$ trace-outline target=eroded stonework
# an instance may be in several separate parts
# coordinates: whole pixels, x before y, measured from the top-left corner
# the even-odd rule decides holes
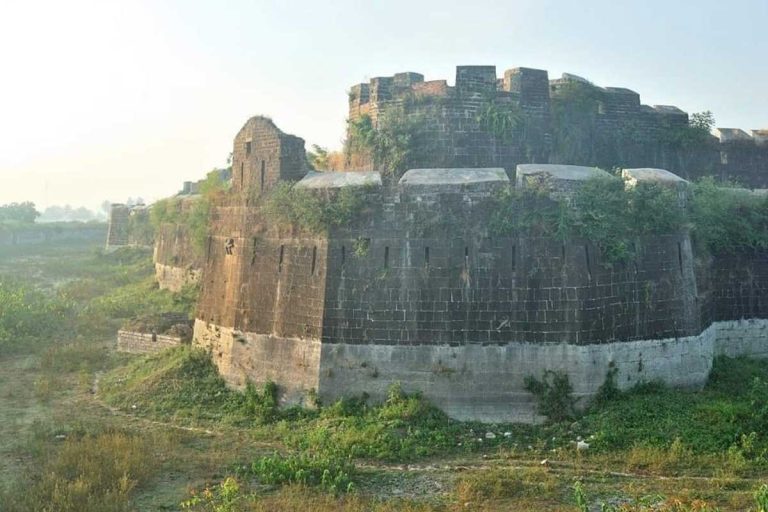
[[[530,394],[524,390],[524,378],[551,369],[567,373],[584,405],[597,390],[610,367],[617,367],[619,384],[623,389],[642,381],[660,379],[677,386],[696,387],[704,384],[717,354],[766,354],[765,332],[768,309],[768,252],[715,255],[702,262],[696,259],[688,232],[638,238],[633,262],[609,265],[598,247],[588,240],[493,236],[488,228],[496,191],[512,184],[503,168],[445,168],[409,170],[394,187],[382,182],[375,172],[350,175],[309,172],[300,156],[304,148],[264,118],[253,118],[235,140],[236,166],[244,157],[242,183],[214,212],[205,255],[201,297],[195,325],[195,343],[209,349],[223,376],[233,385],[276,381],[285,403],[302,403],[315,394],[324,402],[365,392],[375,400],[384,399],[387,387],[398,380],[406,391],[419,391],[455,418],[491,421],[538,421]],[[328,197],[345,187],[360,187],[367,207],[354,221],[321,234],[309,233],[296,226],[272,224],[259,209],[261,194],[283,179],[307,175],[295,185]],[[547,185],[552,196],[568,196],[599,169],[537,164],[518,168],[518,187]],[[664,170],[638,169],[625,174],[627,187],[645,180],[686,183]],[[548,178],[532,185],[535,177],[545,174]]]

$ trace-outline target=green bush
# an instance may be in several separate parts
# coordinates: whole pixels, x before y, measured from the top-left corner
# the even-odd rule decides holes
[[[74,327],[74,304],[63,298],[47,295],[25,284],[0,275],[0,346],[7,344],[21,344],[33,339],[39,339],[56,336],[66,337],[72,334]]]
[[[743,250],[768,249],[768,196],[754,194],[742,189],[735,189],[727,184],[719,185],[711,178],[704,178],[694,186],[690,209],[694,238],[701,246],[714,252],[734,252]]]
[[[685,227],[687,218],[675,191],[652,183],[639,183],[634,187],[626,188],[623,180],[615,177],[598,177],[586,181],[574,194],[571,201],[550,198],[545,184],[538,188],[525,187],[521,190],[510,186],[497,193],[489,227],[493,234],[503,236],[553,236],[563,239],[578,237],[587,239],[598,245],[606,259],[611,263],[625,261],[634,256],[634,241],[642,235],[673,233]]]
[[[348,138],[345,144],[345,153],[365,153],[371,156],[384,176],[397,180],[409,166],[414,151],[426,143],[422,138],[424,123],[423,116],[415,114],[407,115],[402,106],[389,108],[380,115],[375,127],[370,116],[364,115],[357,119],[349,121]]]
[[[524,122],[523,113],[517,105],[511,104],[501,105],[493,101],[489,101],[481,110],[478,116],[478,121],[480,128],[502,141],[509,142],[517,135],[519,136],[522,130]]]
[[[315,233],[323,232],[335,226],[345,225],[356,219],[365,207],[365,195],[368,187],[344,187],[337,192],[326,196],[321,195],[308,190],[295,187],[291,184],[283,182],[272,189],[263,204],[262,209],[266,216],[278,222],[294,224],[308,231]]]
[[[269,485],[301,484],[307,486],[318,487],[326,491],[334,493],[350,492],[354,487],[355,466],[347,459],[339,457],[302,454],[284,456],[276,454],[269,457],[263,457],[253,462],[249,472],[258,478],[261,483]]]
[[[546,370],[541,380],[531,376],[525,377],[525,389],[533,394],[538,400],[537,409],[540,414],[546,417],[549,422],[556,423],[571,420],[576,417],[575,405],[576,401],[572,395],[573,389],[567,374]]]

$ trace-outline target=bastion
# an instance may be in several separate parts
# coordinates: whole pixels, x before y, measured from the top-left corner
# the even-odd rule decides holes
[[[656,379],[675,386],[698,388],[706,382],[714,357],[720,354],[762,356],[768,351],[768,253],[761,251],[696,256],[688,231],[637,238],[633,261],[619,264],[608,261],[591,240],[538,236],[497,236],[489,228],[497,193],[510,187],[545,186],[552,196],[568,197],[592,176],[609,174],[596,168],[543,164],[519,165],[511,174],[505,167],[408,169],[397,181],[383,180],[378,172],[320,173],[308,169],[301,139],[284,133],[269,119],[254,116],[234,138],[234,182],[229,196],[214,208],[203,263],[202,290],[194,327],[194,343],[209,350],[223,377],[233,386],[275,381],[284,403],[305,403],[315,395],[324,403],[365,393],[372,400],[383,400],[390,385],[399,381],[406,391],[420,392],[454,418],[492,421],[540,421],[524,380],[551,370],[567,374],[581,403],[586,404],[614,368],[621,388]],[[268,193],[282,181],[332,200],[343,189],[356,189],[365,197],[365,208],[350,222],[314,234],[295,224],[275,222],[259,207]],[[623,173],[627,187],[644,180],[685,183],[666,170],[639,168]]]

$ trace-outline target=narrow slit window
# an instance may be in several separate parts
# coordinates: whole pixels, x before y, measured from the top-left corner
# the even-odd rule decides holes
[[[262,191],[264,190],[265,180],[265,161],[261,160],[260,181],[260,186]]]
[[[240,185],[243,186],[244,178],[244,165],[241,161],[240,170]]]
[[[257,239],[258,238],[253,238],[252,243],[252,252],[251,265],[254,265],[256,260]]]
[[[281,272],[282,270],[284,258],[284,245],[281,245],[279,251],[278,272]]]
[[[590,259],[590,255],[588,246],[584,246],[585,253],[585,257],[588,275],[588,278],[591,282],[592,278],[591,263]]]
[[[385,247],[384,256],[384,268],[388,268],[389,266],[389,247],[387,246]]]
[[[342,245],[341,250],[341,264],[344,265],[346,260],[346,249],[344,245]]]
[[[424,262],[428,267],[430,260],[430,249],[427,245],[424,250]]]
[[[682,247],[680,242],[678,242],[678,261],[679,265],[680,273],[683,274],[683,262],[682,251]]]
[[[250,156],[252,147],[252,143],[251,141],[247,141],[246,144],[246,156]]]
[[[511,258],[512,270],[514,271],[516,268],[516,246],[512,244],[511,251]]]
[[[314,275],[316,266],[317,250],[317,246],[313,247],[312,257],[311,268],[311,274]]]
[[[468,246],[465,246],[464,253],[464,263],[465,267],[468,267],[469,265],[469,250]]]

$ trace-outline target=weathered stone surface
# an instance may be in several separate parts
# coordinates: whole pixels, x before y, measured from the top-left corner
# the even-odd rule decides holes
[[[537,190],[547,190],[552,198],[569,198],[586,180],[602,177],[608,179],[611,175],[600,169],[592,167],[548,164],[522,164],[517,166],[516,175],[516,186],[520,188],[533,188]]]
[[[182,341],[180,337],[159,334],[143,333],[120,330],[117,335],[117,350],[121,352],[141,354],[144,353],[154,353],[162,351],[169,348],[181,345]]]
[[[433,168],[431,169],[412,169],[407,171],[398,182],[401,187],[470,187],[475,184],[485,184],[489,183],[502,185],[510,182],[503,168]]]
[[[697,265],[687,232],[641,237],[634,241],[634,260],[624,263],[607,262],[598,246],[587,240],[493,235],[488,226],[495,207],[493,189],[508,183],[502,169],[419,169],[408,172],[398,187],[382,187],[366,202],[366,209],[348,225],[333,227],[321,234],[303,232],[298,226],[276,226],[263,217],[255,198],[261,190],[258,179],[215,208],[204,258],[203,286],[195,327],[195,343],[209,349],[222,374],[233,385],[272,380],[280,386],[285,402],[301,402],[312,389],[325,401],[364,391],[380,399],[391,382],[400,381],[407,390],[419,390],[455,417],[466,419],[535,421],[530,395],[523,388],[524,378],[550,369],[565,371],[584,401],[595,393],[611,364],[619,368],[620,386],[657,378],[678,386],[700,386],[705,382],[715,353],[763,354],[758,332],[768,315],[768,253],[712,254]],[[518,181],[540,177],[558,193],[568,192],[602,171],[590,167],[537,165],[522,166]],[[672,179],[663,172],[639,170],[636,178]],[[379,79],[369,94],[386,95],[391,84]],[[277,181],[294,176],[278,166],[273,173]],[[479,74],[467,87],[484,87],[483,70]],[[263,135],[279,145],[279,130]],[[252,139],[253,148],[264,148],[264,140]],[[224,250],[228,239],[235,240],[232,252]]]
[[[518,186],[525,186],[529,178],[536,176],[543,176],[549,179],[560,181],[583,181],[597,177],[606,177],[611,176],[603,170],[593,167],[551,164],[522,164],[517,166],[517,182]]]
[[[643,168],[637,169],[622,169],[622,176],[626,183],[631,186],[635,186],[639,182],[648,182],[677,187],[689,185],[688,181],[664,169]]]
[[[381,187],[382,183],[380,172],[319,172],[309,171],[301,180],[297,182],[295,186],[299,188],[314,189],[334,189],[346,187],[355,187],[366,186]]]

